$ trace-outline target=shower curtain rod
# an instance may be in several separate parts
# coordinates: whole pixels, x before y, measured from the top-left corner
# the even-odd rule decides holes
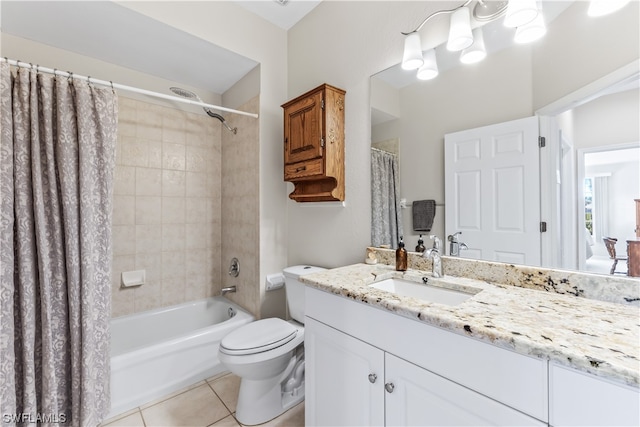
[[[80,80],[85,80],[89,83],[140,94],[187,104],[199,106],[226,112],[258,118],[258,114],[237,110],[197,101],[181,97],[164,94],[143,89],[98,79],[88,76],[82,76],[74,73],[61,71],[57,69],[53,69],[31,64],[17,60],[13,60],[5,57],[0,57],[0,62],[4,61],[13,66],[25,68],[34,68],[38,71],[59,76],[72,78]]]

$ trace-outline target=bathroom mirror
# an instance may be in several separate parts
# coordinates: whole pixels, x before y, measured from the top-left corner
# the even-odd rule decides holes
[[[433,80],[419,81],[415,71],[403,71],[398,64],[371,77],[371,144],[397,139],[399,163],[400,197],[406,200],[406,208],[402,210],[404,234],[407,248],[414,250],[419,234],[413,231],[411,205],[414,200],[432,199],[436,201],[436,214],[430,234],[437,234],[446,244],[445,225],[444,134],[539,115],[542,129],[556,123],[590,122],[599,132],[573,128],[561,136],[564,138],[552,154],[542,152],[541,185],[541,221],[549,212],[558,217],[570,214],[579,217],[571,230],[540,238],[551,240],[543,244],[542,267],[579,269],[608,274],[608,253],[598,252],[605,268],[592,269],[579,259],[589,250],[579,247],[588,243],[589,238],[578,234],[578,229],[588,227],[583,216],[587,214],[577,200],[586,200],[583,188],[577,184],[579,167],[584,168],[584,152],[603,151],[610,145],[611,151],[633,149],[639,142],[637,64],[640,48],[638,41],[638,2],[632,2],[614,14],[595,18],[587,16],[588,2],[544,1],[541,6],[546,18],[548,10],[551,17],[545,37],[531,44],[511,45],[503,40],[513,38],[513,32],[504,34],[501,19],[483,26],[488,55],[483,62],[469,65],[459,65],[459,53],[448,52],[441,46],[435,47],[440,74]],[[633,199],[628,204],[609,203],[618,210],[628,210],[629,222],[611,228],[622,242],[634,234],[635,221]],[[608,168],[630,167],[639,187],[638,166],[640,159],[636,151],[631,151],[619,164],[611,163]],[[594,82],[603,80],[607,75],[617,92],[594,99]],[[547,189],[564,178],[565,185],[571,175],[574,181],[570,192],[566,189],[550,195]],[[562,172],[557,153],[571,153],[571,158]],[[575,108],[570,107],[567,95],[580,93],[584,96],[575,100]],[[606,117],[593,116],[598,109],[607,113]],[[624,253],[626,245],[618,243],[618,253]],[[561,246],[573,252],[562,254]],[[423,38],[423,50],[434,46],[427,46]],[[464,231],[459,240],[464,242]]]

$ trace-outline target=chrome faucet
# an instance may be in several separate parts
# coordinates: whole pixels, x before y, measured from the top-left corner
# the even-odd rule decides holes
[[[462,234],[462,232],[457,232],[452,235],[449,235],[447,239],[448,239],[450,247],[449,254],[451,256],[459,256],[460,254],[460,250],[464,250],[468,249],[468,246],[464,243],[458,241],[458,235]]]
[[[443,275],[442,271],[441,254],[440,256],[441,244],[441,240],[435,235],[428,236],[434,241],[433,247],[425,250],[422,256],[432,261],[432,274],[434,278],[439,278]]]
[[[235,292],[236,292],[236,286],[230,286],[228,287],[223,287],[221,290],[221,294],[223,297],[226,293]]]

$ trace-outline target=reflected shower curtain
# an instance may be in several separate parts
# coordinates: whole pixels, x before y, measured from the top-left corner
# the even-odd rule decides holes
[[[371,157],[372,209],[372,223],[371,234],[372,246],[378,246],[382,244],[389,244],[392,248],[396,248],[400,238],[403,234],[402,217],[400,206],[399,181],[399,169],[397,155],[377,149],[371,148]]]
[[[91,87],[87,82],[41,74],[29,69],[18,69],[14,76],[7,63],[1,63],[0,68],[0,409],[3,425],[36,425],[97,426],[110,410],[110,331],[111,247],[112,195],[117,122],[117,96],[112,91]]]
[[[600,243],[603,242],[603,237],[617,237],[609,235],[609,176],[599,176],[594,178],[593,185],[593,201],[594,207],[593,216],[594,222],[595,240]]]

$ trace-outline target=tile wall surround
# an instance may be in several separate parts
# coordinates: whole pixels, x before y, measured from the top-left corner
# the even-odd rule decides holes
[[[223,131],[233,135],[222,127],[220,122],[203,114],[190,113],[120,96],[119,101],[119,122],[114,191],[113,236],[112,312],[114,317],[199,299],[219,294],[221,284],[222,260],[222,186],[232,184],[222,173]],[[120,284],[122,271],[146,269],[146,283],[142,287],[121,289]],[[244,244],[253,238],[253,232],[248,236],[239,227],[245,223],[229,224],[234,231],[234,237]],[[257,143],[257,131],[239,131],[235,137],[244,143]],[[258,120],[252,119],[251,125],[258,129]],[[257,181],[257,166],[254,171]],[[250,137],[256,140],[247,142]]]
[[[259,317],[261,301],[260,292],[259,252],[260,248],[259,225],[260,221],[259,202],[259,156],[260,152],[258,120],[244,115],[231,115],[226,119],[230,127],[237,127],[237,135],[222,128],[222,198],[221,215],[223,227],[221,231],[222,241],[221,261],[222,265],[221,286],[236,286],[237,291],[225,295],[231,300],[251,312],[254,316]],[[259,97],[255,97],[237,108],[243,111],[259,113]],[[229,276],[228,271],[233,256],[240,260],[240,274],[236,277]]]
[[[629,305],[640,306],[640,279],[634,278],[553,269],[451,257],[446,256],[442,258],[443,271],[445,275],[468,278],[506,285],[539,290],[603,301]],[[408,264],[410,269],[431,271],[431,262],[415,252],[409,252]],[[379,248],[367,248],[376,252],[376,258],[379,263],[390,265],[395,265],[395,250]]]

